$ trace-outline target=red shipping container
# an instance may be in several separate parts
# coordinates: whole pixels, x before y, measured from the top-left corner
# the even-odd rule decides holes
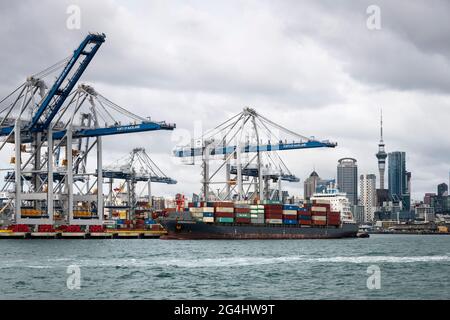
[[[283,215],[282,213],[278,214],[273,213],[269,214],[266,213],[265,215],[265,219],[283,219]]]
[[[234,212],[239,213],[250,213],[250,208],[234,208]]]
[[[225,212],[216,212],[215,215],[215,217],[232,218],[234,218],[234,213],[228,212],[229,213]]]
[[[279,204],[267,204],[265,205],[264,206],[265,210],[281,210],[283,209],[283,205]]]
[[[235,221],[237,223],[243,223],[248,224],[246,223],[251,223],[251,219],[249,218],[236,218]]]
[[[310,225],[312,224],[311,220],[299,220],[300,225]]]
[[[214,202],[214,207],[234,207],[234,203],[232,202]]]
[[[326,216],[328,215],[324,212],[312,212],[311,216]]]
[[[283,210],[281,209],[265,209],[265,213],[274,214],[282,214],[283,212]]]
[[[297,215],[289,214],[283,214],[283,219],[288,220],[297,220]]]
[[[311,224],[319,226],[323,226],[327,224],[326,221],[322,221],[316,220]]]

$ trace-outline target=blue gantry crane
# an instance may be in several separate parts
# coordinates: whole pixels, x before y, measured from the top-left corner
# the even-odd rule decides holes
[[[13,144],[15,154],[9,162],[15,166],[13,171],[9,168],[1,169],[7,172],[2,190],[8,194],[0,212],[9,211],[17,224],[51,224],[60,219],[66,223],[91,225],[102,223],[103,215],[102,137],[106,136],[160,130],[173,130],[176,125],[163,122],[157,122],[138,116],[119,106],[97,93],[93,88],[87,85],[79,85],[77,89],[73,90],[106,38],[105,34],[88,34],[71,56],[40,72],[27,78],[24,83],[0,101],[0,152],[8,144]],[[87,167],[87,157],[96,151],[96,171],[89,173]],[[45,78],[59,71],[58,76],[48,91]]]

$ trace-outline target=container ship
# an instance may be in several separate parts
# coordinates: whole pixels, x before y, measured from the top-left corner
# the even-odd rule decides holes
[[[165,239],[177,239],[181,240],[196,239],[320,239],[352,238],[357,236],[358,226],[354,221],[341,217],[341,212],[332,210],[330,202],[323,200],[314,200],[311,204],[303,205],[283,204],[272,201],[256,201],[256,203],[234,202],[190,202],[185,210],[171,213],[160,221],[167,231],[167,235],[161,237]]]

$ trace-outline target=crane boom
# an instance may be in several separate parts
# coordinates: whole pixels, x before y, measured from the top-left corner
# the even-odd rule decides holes
[[[280,142],[276,144],[252,145],[247,145],[242,148],[241,152],[244,153],[272,151],[278,151],[300,149],[321,148],[325,147],[332,148],[336,147],[336,143],[327,141],[321,141],[312,140],[304,142],[298,142],[286,143]],[[189,148],[181,150],[179,149],[174,150],[174,156],[179,157],[188,157],[201,156],[206,148],[200,147],[196,148]],[[209,149],[209,155],[224,155],[234,153],[237,147],[238,146],[227,146],[225,147],[218,147]]]
[[[98,50],[101,45],[105,40],[106,36],[103,34],[89,34],[74,52],[72,57],[68,62],[48,93],[36,112],[33,116],[28,128],[31,132],[42,131],[48,128],[51,122],[62,105]],[[69,77],[69,75],[74,66],[77,68],[73,74]],[[77,61],[79,63],[76,67]]]

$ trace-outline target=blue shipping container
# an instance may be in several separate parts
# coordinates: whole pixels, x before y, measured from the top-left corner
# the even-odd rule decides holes
[[[298,210],[296,211],[305,212],[308,210],[306,208],[298,208]]]
[[[299,215],[299,220],[311,220],[311,216]]]
[[[299,206],[297,205],[283,205],[283,210],[298,210],[299,208]]]
[[[214,213],[208,212],[204,212],[203,215],[203,217],[214,217]]]
[[[117,224],[125,224],[125,220],[121,219],[118,219],[117,222]]]
[[[283,220],[283,223],[286,224],[292,224],[290,225],[294,224],[297,224],[298,223],[297,220]]]

